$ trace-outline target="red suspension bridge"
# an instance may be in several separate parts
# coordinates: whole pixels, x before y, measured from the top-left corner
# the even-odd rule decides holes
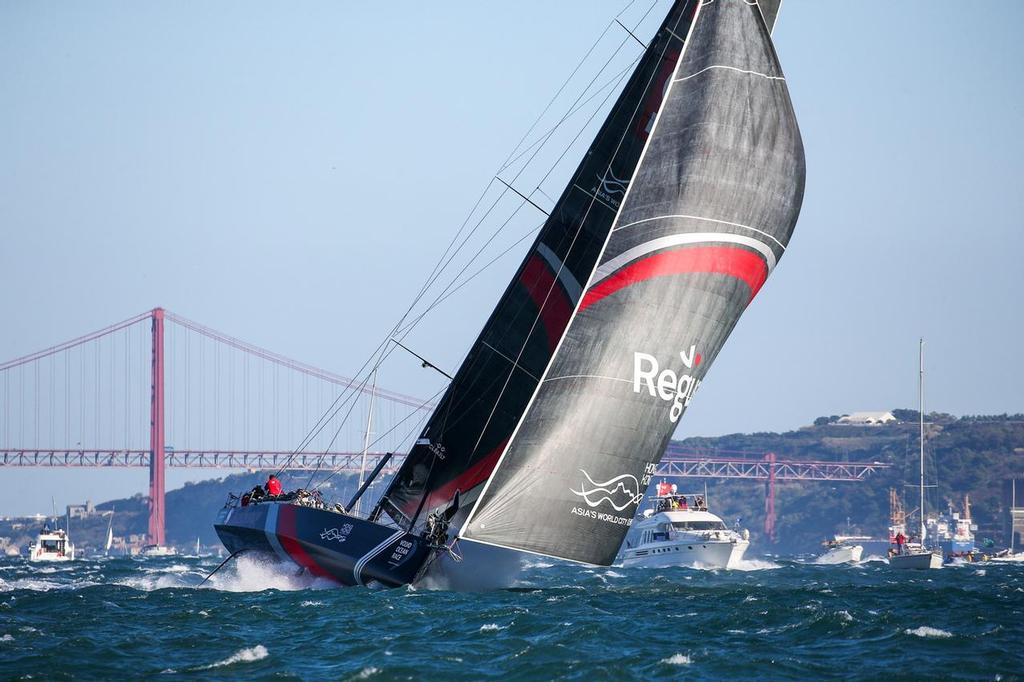
[[[298,362],[158,308],[85,336],[0,364],[3,404],[0,419],[0,467],[145,467],[149,469],[149,543],[164,544],[165,471],[167,467],[360,471],[363,450],[367,448],[366,468],[374,467],[386,451],[403,452],[432,406],[428,402]],[[658,468],[657,477],[747,479],[765,481],[765,534],[774,538],[776,481],[862,481],[886,464],[779,460],[772,454],[696,452],[671,444]],[[384,471],[391,474],[401,463],[402,456],[395,456]],[[367,433],[367,418],[372,410],[376,433]],[[342,419],[324,420],[331,412]],[[339,393],[349,397],[339,403]],[[305,444],[297,453],[295,443]]]

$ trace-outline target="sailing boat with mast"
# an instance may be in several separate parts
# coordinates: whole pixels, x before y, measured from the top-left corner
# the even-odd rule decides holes
[[[923,352],[924,342],[922,338],[919,343],[919,504],[918,512],[919,520],[919,543],[898,543],[896,553],[890,556],[889,565],[894,568],[903,569],[918,569],[941,568],[943,561],[941,553],[926,548],[925,486],[924,467],[924,445],[925,441],[924,420],[924,375]]]
[[[108,556],[113,543],[112,525],[112,521],[114,513],[114,509],[112,507],[110,515],[108,519],[108,527],[106,535],[105,545],[104,550],[104,555]]]
[[[989,559],[992,561],[1001,562],[1024,562],[1024,551],[1016,551],[1015,544],[1015,528],[1014,521],[1017,508],[1016,501],[1016,479],[1011,479],[1011,505],[1010,510],[1011,516],[1010,539],[1010,545],[1008,549],[1001,551]]]
[[[612,564],[669,439],[724,342],[785,251],[802,203],[805,170],[802,141],[771,37],[779,2],[676,0],[651,41],[526,256],[392,481],[366,518],[350,512],[388,460],[383,458],[344,510],[305,497],[226,507],[214,528],[230,552],[255,551],[287,560],[346,585],[401,585],[456,568],[479,575],[492,571],[497,557],[521,557],[522,551],[591,564]]]

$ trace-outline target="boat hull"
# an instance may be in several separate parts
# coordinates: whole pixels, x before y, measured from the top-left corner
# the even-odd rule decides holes
[[[660,567],[683,566],[702,568],[729,568],[735,566],[742,558],[749,545],[748,541],[741,540],[735,542],[680,540],[642,546],[624,550],[621,561],[622,566],[645,566]]]
[[[283,502],[264,502],[241,507],[226,509],[214,527],[224,546],[233,554],[243,551],[266,556],[274,560],[293,563],[315,576],[327,578],[346,586],[377,584],[392,587],[413,583],[432,551],[422,537],[340,513]]]
[[[58,556],[50,553],[32,554],[27,558],[31,562],[49,563],[50,562],[69,562],[74,560],[74,553],[72,552],[71,554]]]
[[[863,551],[863,546],[858,545],[852,546],[844,546],[835,548],[828,551],[819,557],[815,562],[819,564],[832,564],[855,563],[860,562]]]
[[[895,555],[889,558],[889,564],[891,568],[918,570],[941,568],[943,561],[940,555],[929,552],[915,552]]]

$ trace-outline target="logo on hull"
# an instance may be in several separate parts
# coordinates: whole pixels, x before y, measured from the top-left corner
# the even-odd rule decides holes
[[[642,393],[646,390],[650,395],[672,403],[669,413],[670,423],[676,423],[684,409],[689,405],[693,395],[701,382],[689,372],[677,372],[668,368],[662,370],[657,359],[652,355],[635,351],[634,358],[633,389],[635,393]],[[686,370],[693,370],[703,360],[692,344],[688,352],[682,352],[678,354]]]

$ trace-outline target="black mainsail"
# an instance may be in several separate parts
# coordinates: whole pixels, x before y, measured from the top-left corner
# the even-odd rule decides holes
[[[520,267],[376,509],[373,518],[384,512],[406,530],[421,525],[428,512],[449,502],[458,490],[464,504],[473,501],[504,451],[556,349],[582,294],[582,287],[592,273],[645,144],[699,0],[677,1],[653,38]]]
[[[594,268],[586,270],[594,249],[590,243],[572,275],[586,285],[555,348],[530,358],[529,373],[542,379],[521,382],[513,399],[503,390],[496,401],[505,406],[500,433],[489,444],[502,453],[460,534],[468,540],[595,564],[611,564],[650,480],[650,476],[695,391],[738,320],[784,252],[796,222],[804,190],[804,155],[798,127],[768,27],[778,3],[767,11],[746,0],[706,0],[695,7],[679,2],[670,13],[671,26],[685,25],[689,32],[652,130],[629,175],[616,166],[616,178],[631,178]],[[517,413],[523,415],[509,437],[506,430]],[[529,403],[523,406],[522,390],[535,389]],[[601,238],[599,230],[587,234],[590,240]],[[668,45],[679,44],[674,29]]]

